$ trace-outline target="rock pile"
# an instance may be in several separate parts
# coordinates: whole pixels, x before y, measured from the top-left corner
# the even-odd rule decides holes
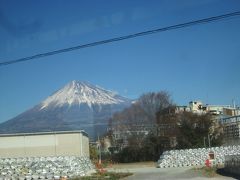
[[[57,157],[40,157],[18,158],[0,158],[0,180],[3,179],[5,180],[10,179],[30,180],[35,179],[56,179],[72,177],[79,176],[85,176],[89,172],[95,168],[88,157],[63,156]]]
[[[192,149],[178,150],[174,150],[166,151],[161,155],[159,160],[158,161],[157,166],[161,168],[171,167],[175,167],[196,166],[203,166],[205,165],[205,161],[209,158],[209,152],[213,152],[215,157],[213,158],[215,159],[214,163],[217,164],[224,164],[225,160],[225,156],[230,155],[240,155],[240,146],[234,146],[224,146],[220,147],[204,148]]]

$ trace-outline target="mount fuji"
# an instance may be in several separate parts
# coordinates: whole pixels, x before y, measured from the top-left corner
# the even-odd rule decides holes
[[[99,135],[105,132],[108,124],[108,121],[112,114],[125,108],[129,106],[132,102],[132,101],[113,92],[91,84],[87,82],[76,81],[72,81],[61,89],[57,91],[46,99],[34,107],[26,111],[12,119],[0,124],[0,133],[19,133],[51,131],[68,130],[85,130],[89,134],[90,138],[95,139],[99,133]]]

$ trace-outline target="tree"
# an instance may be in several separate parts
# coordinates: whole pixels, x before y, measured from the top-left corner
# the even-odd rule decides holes
[[[178,126],[177,128],[178,122],[178,115],[175,111],[176,108],[175,105],[169,105],[169,106],[161,110],[156,113],[156,122],[158,126],[158,135],[170,137],[175,136],[177,136],[178,132]]]
[[[159,159],[160,153],[161,155],[163,151],[166,150],[166,145],[169,141],[169,139],[165,137],[160,137],[153,133],[150,133],[144,140],[144,145],[142,149],[142,155],[144,159],[144,161],[150,160],[152,161],[156,161]]]
[[[211,140],[213,145],[221,145],[220,135],[219,128],[215,128],[216,126],[215,122],[211,114],[196,114],[189,112],[183,112],[179,117],[178,121],[179,123],[179,136],[177,137],[178,147],[179,148],[197,148],[204,147],[204,139],[208,137],[209,136],[211,136]]]
[[[161,144],[162,142],[161,146],[166,150],[167,149],[171,149],[176,147],[177,141],[176,139],[179,133],[178,122],[178,115],[175,111],[176,109],[175,105],[170,104],[169,106],[162,109],[156,113],[157,132],[156,134],[159,139],[162,139]]]
[[[98,151],[96,146],[92,145],[89,146],[90,155],[90,159],[94,161],[96,161],[98,158]]]
[[[120,112],[114,114],[110,121],[110,129],[112,129],[112,133],[118,134],[127,141],[131,141],[130,145],[132,144],[140,146],[142,145],[144,138],[148,133],[156,131],[156,112],[161,110],[171,105],[172,101],[168,92],[164,91],[158,92],[152,92],[144,94],[134,103],[128,108]]]
[[[159,111],[161,111],[166,108],[172,105],[173,104],[169,93],[166,91],[162,91],[158,92],[151,92],[141,95],[137,102],[142,108],[145,111],[149,118],[149,121],[155,121],[156,117],[156,113]]]
[[[169,148],[195,148],[204,147],[204,139],[206,139],[206,145],[207,143],[207,137],[211,135],[211,144],[216,146],[217,145],[221,145],[221,126],[218,126],[218,123],[213,119],[212,115],[208,114],[198,114],[191,112],[176,112],[176,106],[170,106],[157,112],[156,119],[158,127],[158,136],[163,137],[169,140]]]
[[[110,128],[112,133],[113,147],[119,147],[120,151],[117,156],[120,162],[142,161],[151,160],[157,160],[161,152],[167,147],[166,144],[168,144],[168,138],[164,137],[160,138],[156,136],[156,112],[161,111],[166,108],[172,105],[172,101],[168,92],[164,91],[158,92],[152,92],[144,94],[134,103],[128,108],[127,108],[121,112],[115,113],[110,120]],[[118,136],[118,138],[114,139],[114,134]],[[115,160],[117,159],[115,155]]]

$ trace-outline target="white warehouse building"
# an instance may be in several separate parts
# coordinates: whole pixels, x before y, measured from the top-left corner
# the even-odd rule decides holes
[[[89,157],[89,139],[87,133],[83,131],[60,131],[56,132],[48,132],[30,133],[8,134],[0,134],[0,158],[8,158],[29,157],[38,157],[61,156],[82,156]]]

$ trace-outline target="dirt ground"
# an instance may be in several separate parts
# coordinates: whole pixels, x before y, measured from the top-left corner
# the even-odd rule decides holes
[[[184,179],[192,180],[197,180],[208,179],[215,180],[219,179],[226,180],[224,179],[230,180],[235,179],[235,178],[224,176],[217,174],[213,176],[215,177],[208,177],[203,173],[200,171],[194,170],[194,168],[193,167],[173,168],[156,168],[156,164],[153,162],[142,162],[138,163],[125,163],[115,164],[108,168],[107,169],[108,171],[123,172],[129,172],[133,173],[133,175],[123,179],[128,180],[148,180],[175,179],[179,179],[183,180]]]
[[[146,167],[156,167],[156,163],[154,162],[139,162],[135,163],[122,163],[114,164],[113,163],[112,168],[119,169],[125,169],[129,168],[129,169],[133,168]]]

